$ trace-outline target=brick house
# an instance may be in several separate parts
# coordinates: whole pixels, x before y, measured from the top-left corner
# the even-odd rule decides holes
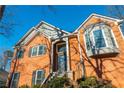
[[[124,65],[123,61],[124,57],[124,41],[123,32],[120,27],[122,20],[112,18],[96,14],[92,14],[72,33],[70,33],[66,31],[64,31],[54,26],[43,21],[39,23],[39,24],[28,31],[17,43],[14,48],[14,55],[11,66],[11,70],[10,72],[8,82],[9,80],[10,87],[18,87],[26,84],[30,86],[38,84],[42,84],[44,81],[53,76],[56,75],[61,77],[65,74],[72,80],[76,80],[81,78],[85,76],[95,76],[99,78],[111,80],[113,85],[116,87],[124,87],[124,80],[123,82],[124,76]]]

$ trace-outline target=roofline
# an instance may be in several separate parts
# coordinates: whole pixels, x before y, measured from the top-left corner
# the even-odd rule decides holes
[[[48,23],[45,21],[41,21],[37,26],[36,24],[36,28],[43,24],[43,23],[55,29],[57,29],[65,33],[69,34],[70,33],[64,30],[61,30],[61,29],[53,25]]]
[[[22,43],[22,40],[26,38],[33,30],[35,30],[33,26],[30,30],[29,28],[29,30],[18,42],[14,45],[17,46],[21,41]]]
[[[45,24],[55,29],[57,29],[67,34],[71,34],[69,32],[62,30],[59,29],[61,28],[55,27],[55,26],[48,23],[44,21],[41,21],[41,22],[34,27],[33,27],[30,29],[29,30],[17,43],[14,45],[16,46],[24,40],[22,39],[24,39],[34,30],[39,29],[37,28],[43,24]]]
[[[104,18],[110,20],[114,21],[121,22],[122,20],[110,17],[101,15],[99,14],[92,13],[82,24],[81,22],[81,25],[72,33],[76,33],[88,20],[93,16]]]

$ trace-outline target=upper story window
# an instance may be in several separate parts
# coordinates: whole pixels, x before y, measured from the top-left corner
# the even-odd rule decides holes
[[[106,47],[105,40],[105,38],[103,36],[103,32],[100,30],[94,30],[93,33],[95,46],[97,48]]]
[[[93,26],[95,27],[88,28],[85,32],[85,40],[86,50],[88,54],[89,52],[89,55],[93,55],[95,54],[93,53],[98,54],[98,52],[101,54],[106,53],[115,52],[114,49],[115,48],[117,48],[117,44],[113,33],[111,28],[109,26],[102,24],[98,25]],[[112,49],[114,50],[111,50]]]
[[[42,55],[46,53],[46,46],[44,45],[39,45],[32,47],[29,52],[30,57],[31,56],[35,56]]]
[[[18,87],[18,83],[20,75],[20,73],[14,73],[13,76],[11,84],[11,87],[15,88]]]
[[[45,77],[45,75],[44,70],[35,70],[37,71],[33,71],[32,78],[32,85],[41,85],[41,84],[43,81]]]
[[[24,49],[20,49],[18,52],[18,56],[19,60],[21,58],[23,58],[24,54]]]

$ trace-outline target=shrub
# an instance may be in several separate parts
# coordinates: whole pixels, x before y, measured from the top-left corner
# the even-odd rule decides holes
[[[27,85],[23,85],[18,88],[31,88],[26,84]]]
[[[80,80],[78,80],[78,81],[80,88],[111,88],[112,86],[111,82],[107,80],[102,80],[98,81],[96,77],[92,76],[91,77],[87,77],[84,81]]]
[[[39,85],[35,85],[31,88],[41,88],[41,86]]]
[[[66,77],[56,77],[52,79],[45,85],[44,86],[44,87],[51,88],[60,88],[69,87],[73,87],[68,78]]]

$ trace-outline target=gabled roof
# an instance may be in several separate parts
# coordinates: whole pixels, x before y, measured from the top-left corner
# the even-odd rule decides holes
[[[110,17],[97,14],[93,13],[82,23],[81,24],[73,33],[76,33],[86,22],[94,16],[100,18],[102,18],[108,20],[119,22],[123,21],[122,20]]]
[[[30,35],[34,30],[37,31],[36,34],[38,32],[37,29],[38,31],[38,28],[44,24],[52,28],[60,31],[66,34],[70,34],[70,33],[60,29],[60,28],[54,26],[44,21],[41,21],[39,24],[34,27],[31,28],[21,39],[17,42],[15,46],[16,46],[22,42],[22,41],[26,39],[26,37]]]

